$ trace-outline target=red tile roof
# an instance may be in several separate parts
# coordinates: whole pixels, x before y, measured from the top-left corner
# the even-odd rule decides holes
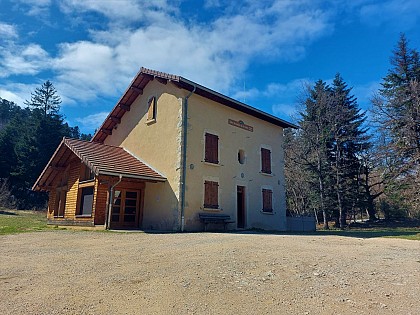
[[[297,128],[297,126],[279,118],[226,96],[180,76],[153,70],[142,67],[113,109],[95,134],[92,141],[97,142],[102,142],[111,134],[114,127],[121,121],[121,117],[129,110],[131,105],[139,95],[143,94],[143,90],[149,82],[155,79],[161,83],[166,85],[169,80],[179,88],[194,92],[196,94],[214,101],[222,105],[230,107],[268,122],[284,128]]]
[[[121,175],[127,178],[133,178],[150,181],[166,181],[166,178],[123,148],[114,146],[68,138],[64,138],[42,173],[34,185],[32,190],[44,190],[54,179],[57,174],[66,164],[73,153],[75,155],[97,175],[104,175],[117,176]]]

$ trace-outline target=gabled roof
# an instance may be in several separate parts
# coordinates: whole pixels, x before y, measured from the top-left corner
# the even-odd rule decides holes
[[[47,190],[56,177],[67,165],[70,160],[75,156],[94,172],[96,176],[103,175],[117,176],[121,175],[126,178],[132,178],[150,181],[166,181],[166,178],[123,148],[91,142],[68,138],[64,138],[32,188],[34,190]]]
[[[165,85],[170,81],[179,88],[191,91],[195,89],[194,93],[201,96],[212,100],[221,104],[235,109],[281,127],[286,128],[298,128],[297,126],[286,121],[269,114],[224,95],[180,76],[157,71],[142,67],[129,86],[93,137],[92,141],[97,142],[103,142],[107,136],[111,134],[114,127],[121,122],[122,116],[129,110],[132,104],[138,96],[143,94],[144,89],[150,81],[155,80]]]

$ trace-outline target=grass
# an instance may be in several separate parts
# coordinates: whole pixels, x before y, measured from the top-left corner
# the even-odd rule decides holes
[[[316,235],[335,235],[348,237],[367,238],[376,238],[380,237],[397,238],[412,240],[416,240],[420,241],[420,228],[414,228],[396,227],[394,228],[376,228],[366,229],[354,228],[346,230],[320,230],[316,232]]]
[[[406,219],[402,220],[395,220],[389,221],[383,220],[379,220],[372,222],[367,222],[369,221],[354,223],[350,224],[350,227],[344,230],[335,229],[327,230],[318,230],[316,234],[325,235],[337,235],[350,237],[367,238],[382,237],[397,238],[413,240],[420,240],[420,220],[415,220]]]
[[[47,229],[51,229],[51,227],[47,225],[46,213],[43,211],[35,211],[11,210],[0,208],[0,235],[12,234],[45,230]]]
[[[419,221],[396,221],[388,222],[383,219],[373,223],[365,223],[352,224],[350,228],[343,230],[336,229],[326,230],[320,230],[310,233],[295,233],[298,234],[321,236],[326,235],[335,235],[349,237],[366,238],[389,237],[420,241],[420,225]],[[55,228],[47,225],[46,213],[42,211],[33,211],[11,210],[0,208],[0,235],[12,234],[46,230],[51,229]]]

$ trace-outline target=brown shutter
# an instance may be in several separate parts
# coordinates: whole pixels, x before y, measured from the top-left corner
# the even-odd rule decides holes
[[[261,148],[261,152],[262,170],[260,170],[264,173],[271,174],[271,151],[267,149],[263,148]]]
[[[214,208],[218,208],[218,184],[217,182],[213,182],[212,185],[212,205]]]
[[[209,181],[205,181],[204,198],[204,207],[207,208],[218,208],[218,183],[216,182]]]
[[[205,161],[211,163],[215,163],[215,164],[219,163],[218,158],[218,136],[212,134],[206,133],[205,136]]]
[[[148,107],[147,120],[152,120],[156,118],[156,114],[155,116],[156,110],[156,99],[155,97],[151,97],[148,102]]]
[[[204,207],[209,207],[211,204],[211,182],[207,181],[205,181],[204,198]]]
[[[273,210],[272,203],[272,191],[268,189],[264,189],[262,190],[263,206],[263,211],[271,212]]]

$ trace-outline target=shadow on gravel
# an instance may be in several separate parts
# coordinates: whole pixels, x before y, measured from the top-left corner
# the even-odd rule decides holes
[[[391,237],[411,239],[416,240],[420,240],[420,221],[416,220],[409,220],[388,222],[384,220],[378,220],[374,222],[365,222],[353,223],[343,230],[337,229],[323,230],[319,230],[311,232],[290,232],[268,231],[260,229],[228,230],[230,231],[216,230],[211,230],[206,232],[202,231],[188,231],[182,232],[186,234],[203,233],[233,234],[256,235],[267,235],[300,236],[312,236],[316,237],[329,236],[337,236],[359,238],[368,238]],[[181,232],[177,231],[140,230],[112,230],[113,232],[132,233],[161,234],[180,234]]]

